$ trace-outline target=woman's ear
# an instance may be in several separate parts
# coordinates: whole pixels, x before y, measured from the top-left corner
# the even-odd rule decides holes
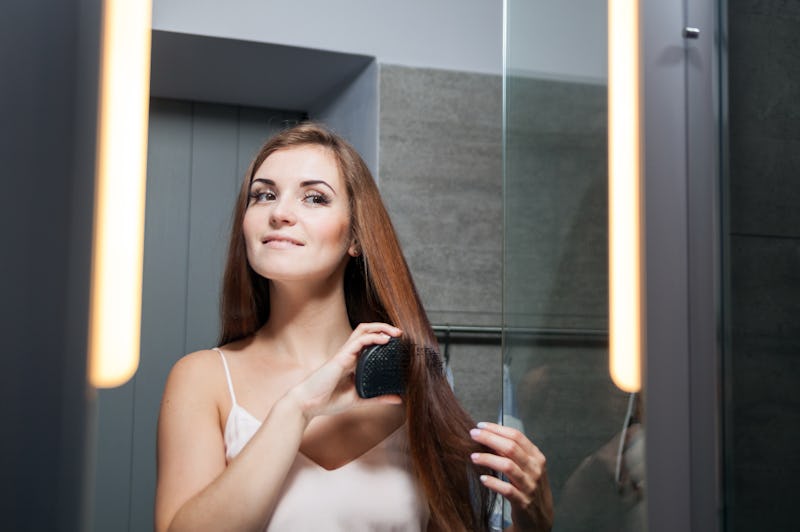
[[[348,254],[352,257],[356,257],[360,255],[361,253],[361,248],[356,239],[353,239],[351,244],[349,248],[348,249]]]

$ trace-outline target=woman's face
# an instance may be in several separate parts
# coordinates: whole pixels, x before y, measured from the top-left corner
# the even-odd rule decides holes
[[[282,281],[301,280],[325,280],[338,270],[346,262],[348,253],[354,254],[356,248],[351,242],[350,217],[347,190],[333,154],[326,148],[316,145],[305,145],[279,150],[268,156],[257,170],[251,183],[248,207],[245,213],[243,224],[248,260],[254,271],[265,278]]]

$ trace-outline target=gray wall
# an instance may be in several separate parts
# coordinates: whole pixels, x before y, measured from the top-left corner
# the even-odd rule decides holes
[[[732,378],[727,389],[732,399],[728,406],[733,426],[729,428],[728,489],[733,491],[729,509],[732,530],[788,530],[796,527],[796,495],[800,489],[800,460],[796,451],[800,434],[800,298],[800,126],[800,4],[796,2],[756,2],[729,0],[729,163],[729,246],[731,350],[727,359]]]

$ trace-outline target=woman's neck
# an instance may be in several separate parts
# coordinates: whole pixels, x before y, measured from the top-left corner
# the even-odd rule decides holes
[[[347,339],[352,331],[347,314],[343,284],[340,279],[338,282],[311,285],[307,283],[280,283],[270,282],[270,318],[258,332],[256,336],[270,343],[270,352],[291,358],[301,365],[315,368],[325,362]]]

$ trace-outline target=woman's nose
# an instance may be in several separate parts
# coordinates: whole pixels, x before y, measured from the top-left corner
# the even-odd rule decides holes
[[[270,212],[270,217],[269,222],[271,227],[279,227],[285,225],[293,225],[296,221],[295,205],[293,203],[291,198],[284,197],[279,199],[274,202],[273,207]]]

